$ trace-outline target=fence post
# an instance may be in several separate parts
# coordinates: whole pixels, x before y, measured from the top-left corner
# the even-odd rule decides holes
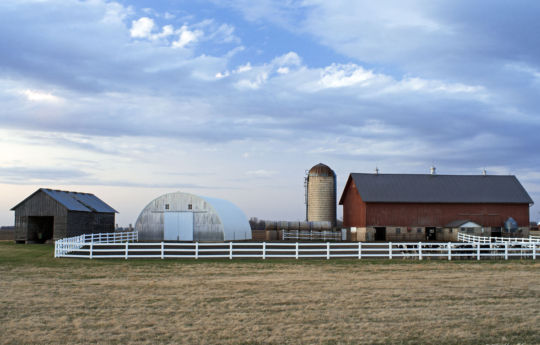
[[[127,261],[128,257],[128,246],[129,242],[126,242],[125,245],[125,258]]]
[[[422,243],[420,242],[418,242],[418,246],[419,260],[422,260]]]
[[[362,257],[362,242],[359,242],[358,245],[358,259],[361,259]]]
[[[295,258],[298,259],[299,255],[299,245],[297,241],[296,244],[296,249]]]
[[[231,259],[232,261],[233,255],[233,242],[230,242],[229,249],[229,259]]]
[[[199,244],[200,243],[196,242],[195,247],[195,259],[198,259],[199,251]]]
[[[392,242],[389,242],[388,244],[389,256],[390,261],[392,258]]]
[[[451,261],[451,242],[448,242],[448,261]]]
[[[91,242],[90,245],[90,259],[94,258],[93,257],[93,242]]]
[[[329,260],[330,258],[330,242],[327,242],[327,252],[326,259]]]
[[[263,260],[266,259],[266,242],[263,242],[262,252],[262,256]]]
[[[161,245],[161,259],[164,259],[164,243],[162,240]]]
[[[505,260],[508,260],[508,242],[506,242],[504,243],[505,247]]]
[[[536,243],[532,243],[533,245],[533,260],[536,260]]]
[[[477,243],[477,260],[480,260],[480,243]]]

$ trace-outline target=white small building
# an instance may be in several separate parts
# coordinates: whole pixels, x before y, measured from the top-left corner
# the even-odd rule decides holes
[[[139,234],[139,241],[224,241],[251,240],[251,229],[248,220],[242,210],[231,202],[226,200],[206,197],[180,192],[163,194],[149,203],[141,212],[135,224],[135,229]]]

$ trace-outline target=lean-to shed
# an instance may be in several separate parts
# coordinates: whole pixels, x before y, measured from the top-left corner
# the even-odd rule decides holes
[[[231,202],[226,200],[206,197],[180,192],[163,194],[149,203],[141,212],[136,222],[135,229],[139,234],[139,241],[218,241],[251,240],[251,230],[248,220],[242,210]]]
[[[114,232],[115,216],[115,210],[93,194],[64,191],[41,188],[29,196],[11,209],[15,214],[15,241],[22,243],[43,243],[50,240],[55,240],[67,237],[77,236],[82,234]]]

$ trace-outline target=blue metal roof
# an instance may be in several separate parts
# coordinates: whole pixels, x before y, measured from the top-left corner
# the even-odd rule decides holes
[[[350,177],[354,182],[360,196],[364,202],[426,203],[523,203],[532,204],[533,201],[515,176],[509,175],[505,176],[495,175],[437,175],[415,174],[379,174],[351,173]]]
[[[93,194],[63,191],[42,188],[41,190],[71,211],[93,212],[112,213],[117,213],[117,211],[115,210]]]

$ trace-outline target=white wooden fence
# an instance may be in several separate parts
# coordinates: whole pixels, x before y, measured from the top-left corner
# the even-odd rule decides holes
[[[129,243],[70,242],[71,248],[62,247],[55,250],[55,257],[86,258],[90,259],[109,258],[121,258],[125,259],[140,258],[155,258],[159,259],[174,258],[226,258],[230,259],[243,258],[257,258],[261,259],[274,258],[321,258],[325,259],[338,258],[354,258],[358,259],[373,258],[383,258],[388,259],[405,258],[422,260],[426,258],[433,258],[449,260],[460,259],[502,259],[521,258],[536,259],[537,250],[540,246],[536,243],[491,243],[487,244],[475,243],[391,243],[349,243],[337,242],[315,243],[243,242],[213,243],[187,243],[169,242],[147,243]]]
[[[95,234],[85,234],[78,236],[62,239],[55,241],[55,257],[64,257],[70,253],[79,250],[84,247],[90,245],[91,249],[94,243],[102,244],[105,243],[111,243],[138,242],[138,232],[134,231],[132,232],[99,233]]]
[[[282,230],[282,240],[310,240],[308,241],[314,240],[321,241],[319,240],[326,241],[342,241],[342,232],[322,231],[310,231],[288,230]]]
[[[499,237],[487,237],[471,235],[459,232],[458,235],[458,241],[466,242],[471,243],[535,243],[540,244],[540,237],[533,236],[529,236],[529,238],[521,238]]]

